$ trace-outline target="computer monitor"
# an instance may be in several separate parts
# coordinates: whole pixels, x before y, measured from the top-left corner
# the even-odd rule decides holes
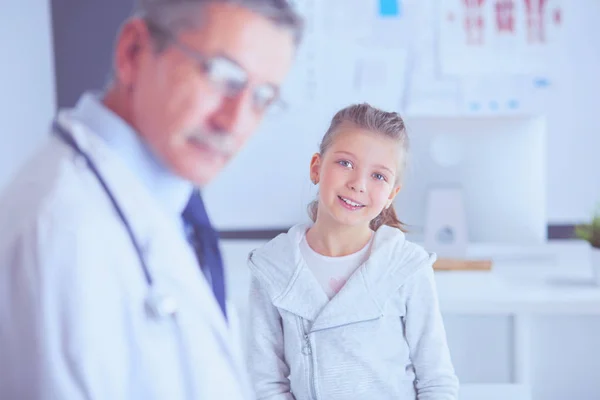
[[[469,243],[526,244],[542,243],[547,239],[546,196],[546,128],[544,119],[540,117],[510,116],[495,117],[483,116],[479,117],[457,117],[407,118],[406,123],[410,141],[410,157],[401,192],[397,196],[395,206],[401,220],[408,225],[408,237],[417,241],[424,241],[428,206],[428,198],[432,188],[456,187],[461,188]]]

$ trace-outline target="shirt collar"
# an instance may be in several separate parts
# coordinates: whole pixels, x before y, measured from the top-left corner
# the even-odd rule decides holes
[[[103,104],[98,94],[88,92],[83,94],[72,113],[73,118],[80,121],[109,145],[143,183],[158,199],[168,212],[181,215],[193,191],[193,185],[189,182],[171,172],[154,154],[133,128]]]

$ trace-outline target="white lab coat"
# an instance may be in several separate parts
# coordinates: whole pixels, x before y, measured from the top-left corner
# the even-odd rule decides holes
[[[0,197],[0,399],[107,399],[174,400],[178,399],[231,400],[253,398],[246,374],[234,311],[229,307],[229,325],[225,320],[176,219],[170,217],[119,158],[95,135],[64,112],[58,118],[93,159],[126,215],[142,247],[158,291],[173,296],[177,301],[178,309],[175,319],[155,320],[145,312],[144,303],[149,290],[130,239],[100,185],[81,158],[53,134],[48,141]]]

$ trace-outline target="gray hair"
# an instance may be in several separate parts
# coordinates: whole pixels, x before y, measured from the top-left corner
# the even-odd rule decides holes
[[[188,29],[198,28],[202,22],[202,12],[204,7],[211,4],[229,4],[238,5],[265,17],[281,28],[289,30],[293,35],[296,46],[300,44],[304,30],[304,20],[294,7],[286,0],[135,0],[133,15],[146,21],[156,51],[160,52],[167,48],[171,41],[172,35],[176,35]],[[115,79],[114,65],[112,63],[105,84],[105,90],[113,84]]]
[[[187,29],[197,28],[202,22],[202,8],[211,4],[230,4],[237,5],[265,17],[281,28],[289,30],[293,35],[296,46],[300,43],[304,29],[303,19],[292,5],[286,0],[136,0],[134,15],[144,19],[175,35]],[[168,38],[156,31],[151,31],[156,47],[160,51],[168,45]]]
[[[357,128],[366,130],[374,133],[383,135],[396,141],[400,148],[400,156],[398,162],[398,169],[396,175],[396,183],[400,183],[408,161],[408,154],[409,142],[404,121],[398,113],[392,112],[387,112],[374,107],[366,103],[362,103],[349,106],[337,112],[332,119],[330,125],[323,138],[319,147],[319,153],[323,156],[332,144],[335,138],[340,131],[340,127],[345,124],[351,124]],[[387,225],[406,231],[403,223],[398,218],[392,204],[390,207],[383,210],[370,224],[371,229],[376,230],[383,225]],[[318,209],[318,199],[309,204],[308,209],[309,215],[314,222],[316,220]]]

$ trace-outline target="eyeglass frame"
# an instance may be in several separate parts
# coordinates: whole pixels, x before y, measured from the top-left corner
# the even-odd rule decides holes
[[[156,41],[158,36],[167,41],[169,45],[173,46],[197,63],[201,72],[207,77],[211,84],[221,91],[225,97],[233,98],[241,94],[249,86],[249,72],[237,62],[226,55],[220,54],[209,56],[205,55],[201,52],[182,42],[169,30],[150,20],[146,19],[145,22],[150,33]],[[270,83],[267,83],[262,85],[258,85],[253,92],[252,103],[254,110],[260,113],[284,111],[288,107],[287,103],[280,98],[280,88]],[[221,63],[243,75],[244,79],[232,80],[225,83],[235,82],[235,87],[226,87],[222,82],[210,77],[211,64],[216,62]],[[272,98],[267,101],[264,106],[256,103],[256,96],[257,88],[270,88],[273,92]]]

